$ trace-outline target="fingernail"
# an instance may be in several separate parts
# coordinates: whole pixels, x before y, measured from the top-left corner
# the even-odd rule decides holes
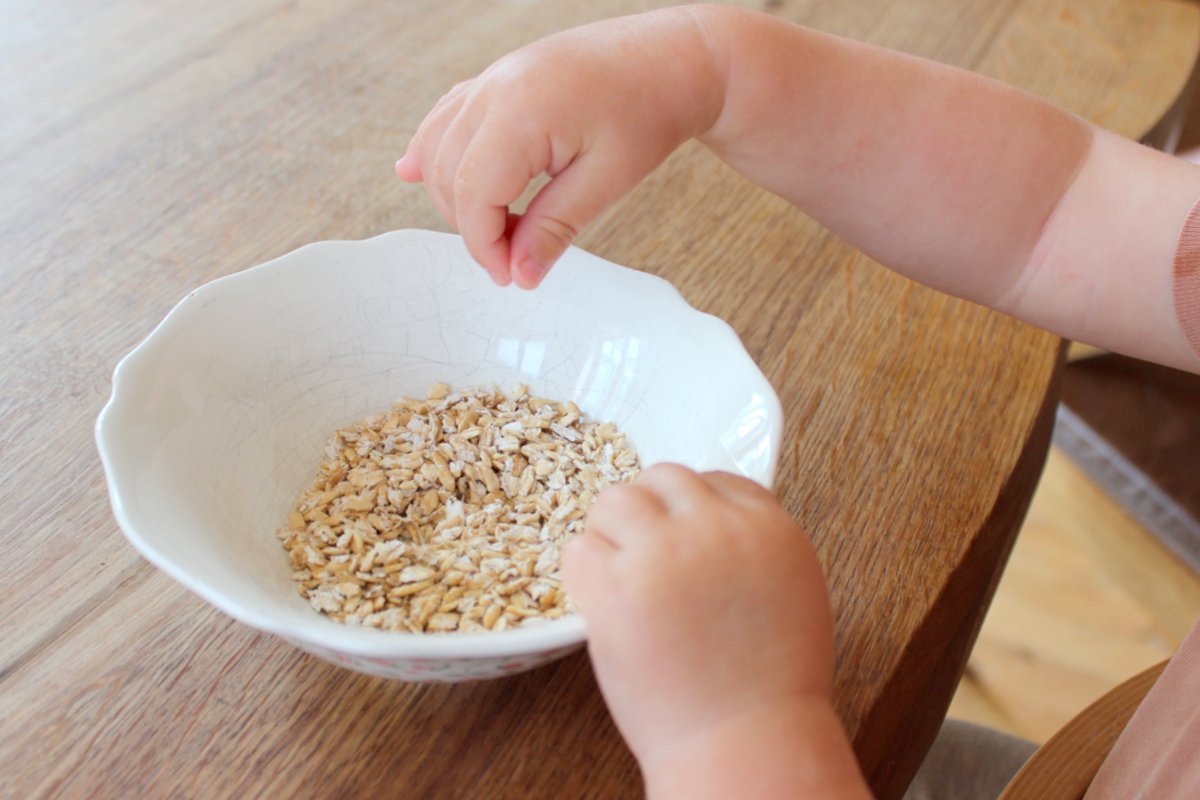
[[[394,166],[394,173],[402,180],[409,182],[414,182],[416,177],[411,174],[412,170],[408,164],[408,156],[406,155],[397,160]]]
[[[489,272],[492,279],[495,284],[500,287],[506,287],[512,283],[511,277],[505,272],[497,271],[499,272]]]
[[[518,264],[518,270],[531,282],[535,283],[540,281],[546,274],[547,268],[531,257],[527,257]]]

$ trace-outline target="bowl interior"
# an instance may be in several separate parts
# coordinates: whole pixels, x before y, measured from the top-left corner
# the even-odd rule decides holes
[[[316,614],[297,593],[275,532],[323,459],[323,447],[334,429],[382,410],[401,395],[421,396],[440,380],[457,387],[526,383],[537,395],[576,402],[587,414],[617,422],[636,444],[644,465],[666,460],[741,473],[769,486],[773,478],[782,425],[777,397],[727,325],[693,309],[665,282],[572,249],[538,291],[496,288],[470,259],[458,237],[421,231],[400,231],[359,242],[318,242],[259,267],[215,281],[189,294],[115,372],[113,397],[101,416],[97,435],[119,521],[129,538],[156,564],[234,616],[264,629],[358,652],[384,652],[398,636],[341,625]],[[444,653],[456,637],[403,637],[442,640],[435,648]]]

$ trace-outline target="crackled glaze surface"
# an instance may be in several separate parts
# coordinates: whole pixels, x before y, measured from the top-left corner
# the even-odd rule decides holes
[[[528,384],[539,396],[573,400],[592,416],[617,422],[639,449],[644,465],[669,459],[697,468],[734,470],[770,486],[783,425],[776,395],[727,325],[688,306],[669,283],[573,249],[537,293],[494,287],[454,236],[410,229],[355,242],[321,242],[199,288],[188,295],[116,371],[113,397],[98,423],[98,438],[118,519],[129,540],[153,562],[215,605],[244,622],[280,635],[338,664],[373,673],[413,680],[452,680],[502,675],[542,663],[584,640],[582,621],[572,620],[527,630],[480,636],[408,636],[344,626],[318,616],[296,594],[274,532],[321,459],[323,445],[334,428],[385,408],[398,396],[420,396],[438,380],[457,386]]]
[[[0,26],[11,113],[0,126],[0,236],[6,256],[0,274],[0,495],[6,514],[0,570],[0,796],[165,797],[445,796],[640,797],[640,772],[608,718],[586,659],[576,655],[505,680],[442,685],[389,681],[336,667],[226,616],[147,563],[118,531],[92,441],[94,419],[109,395],[113,367],[190,289],[316,240],[364,238],[397,227],[448,228],[423,190],[394,180],[390,167],[424,115],[453,83],[477,73],[504,53],[557,30],[665,3],[438,0],[327,2],[85,3],[4,3],[16,25]],[[837,627],[834,702],[876,798],[899,798],[936,732],[1035,480],[1055,406],[1056,339],[901,281],[778,199],[740,178],[698,145],[687,145],[585,231],[578,242],[589,251],[668,279],[692,305],[729,321],[774,386],[788,419],[774,488],[782,504],[809,533],[825,567]],[[852,3],[772,2],[772,13],[802,24],[936,59],[1009,81],[1123,135],[1140,138],[1168,113],[1196,64],[1200,8],[1173,0],[968,2],[865,0]],[[255,514],[199,501],[163,515],[178,536],[211,514],[232,524]],[[122,499],[150,532],[138,497],[159,479],[148,472],[123,486]],[[253,459],[240,445],[217,458],[226,471]],[[169,399],[165,382],[138,399],[147,409]],[[270,445],[303,458],[310,446],[294,439]],[[143,421],[128,407],[121,422],[134,436]],[[297,476],[262,475],[267,487]],[[246,559],[257,533],[239,538]],[[203,560],[173,551],[191,569]],[[327,320],[321,336],[344,335]]]

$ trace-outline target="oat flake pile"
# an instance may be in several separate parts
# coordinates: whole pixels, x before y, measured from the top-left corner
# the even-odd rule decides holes
[[[606,484],[631,480],[638,470],[637,454],[613,424],[587,421],[575,405],[531,397],[524,385],[508,396],[498,390],[472,389],[453,393],[446,384],[436,384],[425,400],[400,399],[389,412],[336,432],[327,449],[327,458],[311,488],[302,493],[279,538],[288,552],[300,591],[315,609],[341,621],[392,630],[435,632],[497,630],[557,617],[572,611],[558,577],[561,546],[581,529],[583,517],[597,491]]]

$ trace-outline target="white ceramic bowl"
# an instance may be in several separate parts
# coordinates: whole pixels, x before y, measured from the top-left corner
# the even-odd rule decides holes
[[[116,518],[131,543],[166,573],[233,617],[340,665],[395,679],[449,681],[499,676],[537,666],[578,648],[585,640],[584,622],[577,615],[533,628],[474,634],[410,634],[343,625],[317,614],[297,593],[275,532],[322,460],[323,446],[335,428],[380,411],[401,395],[422,395],[438,380],[457,387],[528,384],[537,395],[576,402],[586,413],[618,423],[638,449],[644,466],[663,461],[740,473],[771,486],[782,432],[781,407],[771,387],[726,323],[691,308],[667,282],[572,249],[536,292],[496,288],[470,259],[459,237],[408,229],[365,240],[317,242],[250,270],[214,281],[188,294],[115,370],[112,396],[98,419],[96,435]]]

